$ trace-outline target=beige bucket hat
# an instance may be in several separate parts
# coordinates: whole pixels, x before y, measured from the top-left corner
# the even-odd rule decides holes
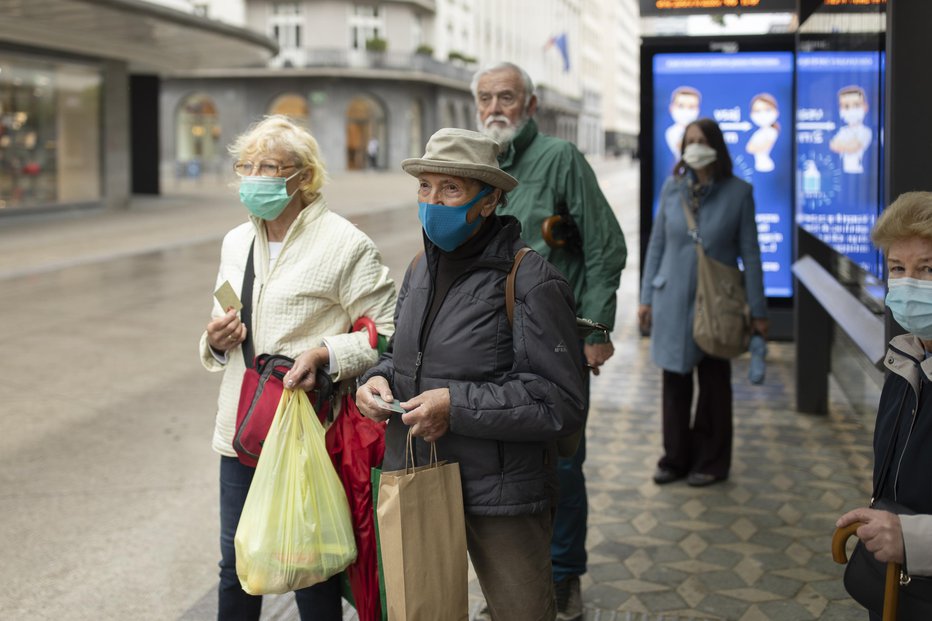
[[[433,134],[427,143],[425,155],[421,158],[411,158],[403,160],[401,164],[404,171],[415,177],[424,172],[446,174],[461,177],[476,179],[508,192],[519,184],[516,179],[499,168],[497,156],[501,148],[497,142],[478,132],[455,128],[443,128]]]

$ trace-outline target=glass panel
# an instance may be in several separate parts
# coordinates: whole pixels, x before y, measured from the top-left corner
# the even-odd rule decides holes
[[[229,169],[224,167],[225,153],[220,140],[222,134],[219,115],[215,102],[209,96],[198,93],[187,97],[177,111],[176,124],[176,152],[177,174],[181,177],[198,178],[207,173],[213,173],[219,176]]]
[[[801,25],[797,41],[796,91],[797,107],[796,140],[796,218],[797,224],[858,266],[864,273],[860,275],[865,291],[879,290],[882,305],[883,287],[872,284],[884,277],[883,257],[870,240],[870,232],[884,207],[884,134],[885,38],[886,18],[884,6],[830,6],[822,5]]]
[[[302,95],[288,93],[281,95],[274,100],[269,108],[269,114],[275,115],[279,114],[288,116],[301,124],[306,125],[308,120],[309,112],[309,107],[306,99]]]
[[[0,57],[0,208],[14,208],[98,200],[101,196],[100,136],[100,107],[101,73],[97,68],[5,54]]]

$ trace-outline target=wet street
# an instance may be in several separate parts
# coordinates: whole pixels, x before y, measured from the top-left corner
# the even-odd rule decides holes
[[[196,344],[208,318],[222,234],[244,218],[233,200],[201,188],[184,188],[170,198],[139,200],[130,212],[0,226],[0,419],[4,423],[0,439],[0,619],[159,620],[214,618],[218,554],[218,457],[210,448],[219,377],[201,369]],[[649,479],[660,450],[659,372],[649,361],[648,342],[637,335],[637,167],[607,161],[598,165],[599,177],[629,239],[629,260],[620,291],[615,356],[593,383],[593,407],[589,426],[590,570],[582,581],[588,619],[688,619],[781,620],[861,618],[840,584],[841,569],[830,561],[829,541],[835,516],[867,499],[870,462],[870,430],[839,402],[828,417],[816,418],[793,413],[793,350],[789,344],[773,344],[765,386],[748,384],[746,359],[734,362],[736,406],[735,464],[730,482],[701,491],[676,484],[659,489]],[[331,205],[374,238],[397,281],[421,244],[412,179],[388,173],[335,179]],[[287,597],[270,600],[263,618],[296,618]],[[480,604],[476,583],[471,585],[473,611]]]

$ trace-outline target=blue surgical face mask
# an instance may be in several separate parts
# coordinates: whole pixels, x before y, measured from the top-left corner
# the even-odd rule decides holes
[[[259,176],[248,176],[241,179],[239,191],[240,200],[250,213],[261,219],[269,221],[274,220],[281,214],[291,201],[298,190],[289,195],[286,186],[287,182],[302,172],[303,168],[287,178]]]
[[[888,291],[885,302],[890,309],[895,320],[907,331],[923,339],[932,339],[932,281],[909,278],[891,278],[888,282]]]
[[[468,239],[480,225],[484,218],[478,216],[472,223],[468,223],[466,219],[468,211],[482,198],[492,192],[492,187],[484,186],[476,196],[464,205],[455,207],[419,202],[419,208],[418,215],[425,232],[430,240],[444,251],[449,252],[455,249]]]

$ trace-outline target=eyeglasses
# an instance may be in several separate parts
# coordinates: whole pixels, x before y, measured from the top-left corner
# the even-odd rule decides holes
[[[281,176],[282,171],[297,168],[293,165],[283,165],[276,161],[272,160],[263,160],[257,163],[249,161],[241,161],[234,164],[234,171],[239,177],[252,176],[257,176],[272,177]]]

